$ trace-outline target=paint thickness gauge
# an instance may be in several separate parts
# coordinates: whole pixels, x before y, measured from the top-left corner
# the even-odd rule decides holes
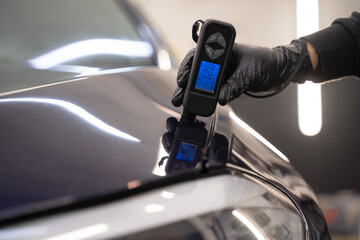
[[[224,80],[226,68],[229,62],[236,33],[234,28],[231,24],[216,20],[209,19],[205,21],[202,26],[198,39],[193,62],[192,65],[187,86],[184,94],[183,105],[184,108],[182,118],[192,119],[197,115],[207,117],[214,113],[216,107],[222,81]]]

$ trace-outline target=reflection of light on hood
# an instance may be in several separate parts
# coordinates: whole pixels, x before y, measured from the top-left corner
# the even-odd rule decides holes
[[[158,65],[160,69],[166,71],[171,69],[171,62],[169,53],[164,49],[160,49],[157,53],[158,61]]]
[[[164,205],[158,204],[149,204],[144,207],[144,211],[147,213],[155,213],[164,211]]]
[[[51,70],[63,72],[68,72],[78,73],[80,74],[75,77],[87,76],[88,75],[92,75],[96,73],[101,69],[99,68],[82,66],[70,65],[57,65],[52,68],[51,69]]]
[[[164,161],[160,167],[159,164],[161,160],[164,156],[168,156],[169,155],[164,148],[162,142],[162,138],[160,138],[158,152],[157,159],[154,167],[152,171],[153,174],[161,177],[166,176],[165,167],[167,163],[167,160],[164,160]]]
[[[236,116],[234,112],[230,111],[229,114],[230,118],[234,120],[237,124],[255,137],[265,145],[282,159],[288,162],[289,162],[289,159],[274,146],[258,133],[243,121],[238,117]]]
[[[52,237],[45,239],[46,240],[70,240],[68,239],[74,240],[89,239],[87,238],[93,237],[100,234],[105,232],[108,231],[109,227],[108,224],[102,223],[101,224],[97,224],[69,232],[65,233]]]
[[[244,215],[237,210],[233,210],[232,213],[232,214],[242,222],[255,236],[257,240],[265,240],[269,238],[265,238],[260,229],[251,221]]]
[[[152,47],[149,43],[141,41],[120,40],[114,39],[90,39],[69,44],[37,57],[32,59],[28,61],[30,65],[34,68],[39,69],[48,69],[55,66],[68,61],[87,56],[100,54],[119,55],[137,57],[149,57],[152,55],[153,51]]]
[[[72,103],[65,101],[56,99],[40,98],[10,98],[8,99],[0,99],[0,103],[3,102],[24,102],[41,103],[52,104],[63,108],[76,115],[87,122],[101,130],[102,130],[108,133],[127,140],[137,142],[141,142],[139,139],[117,129],[109,125],[88,112],[84,109]]]
[[[23,239],[33,238],[40,238],[38,237],[48,233],[48,228],[45,226],[35,226],[33,227],[22,227],[17,229],[3,230],[0,231],[0,240]]]
[[[164,198],[167,199],[171,199],[175,197],[175,193],[166,191],[165,189],[164,191],[162,191],[160,195]]]
[[[181,118],[181,114],[174,111],[150,99],[149,101],[156,107],[160,110],[174,117],[179,119]]]

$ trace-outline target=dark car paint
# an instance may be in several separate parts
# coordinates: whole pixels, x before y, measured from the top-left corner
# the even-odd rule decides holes
[[[164,73],[151,69],[144,71],[130,72],[91,77],[40,88],[2,97],[0,103],[1,107],[0,124],[1,139],[0,148],[1,169],[0,182],[2,195],[1,202],[1,218],[7,218],[7,212],[12,213],[12,209],[42,202],[46,205],[55,202],[71,202],[116,191],[128,189],[128,183],[141,180],[139,184],[155,181],[159,178],[151,173],[157,159],[160,137],[165,130],[165,120],[169,115],[158,107],[172,108],[168,99],[171,94],[163,80]],[[58,100],[62,104],[71,104],[70,107],[78,107],[112,127],[118,129],[138,138],[142,142],[132,142],[113,135],[86,121],[78,115],[61,106],[51,103],[52,100]],[[173,80],[174,76],[169,74],[168,78]],[[36,103],[32,100],[42,100]],[[144,82],[145,78],[149,80]]]
[[[71,204],[117,192],[126,192],[133,188],[150,185],[160,181],[163,183],[172,176],[159,177],[151,173],[159,160],[158,155],[161,135],[166,131],[165,123],[167,118],[172,116],[179,117],[180,109],[172,106],[170,101],[175,81],[175,71],[165,72],[151,67],[132,71],[87,77],[1,96],[0,101],[0,152],[1,166],[0,170],[1,220],[17,217],[28,213]],[[216,171],[220,168],[232,172],[241,172],[246,173],[281,190],[292,200],[302,215],[309,232],[310,239],[328,239],[327,227],[312,190],[290,164],[281,158],[250,133],[229,118],[229,108],[218,106],[217,112],[211,119],[207,118],[202,119],[207,123],[210,135],[219,134],[226,137],[230,144],[227,163],[207,158],[206,171]],[[98,127],[61,105],[54,104],[53,99],[69,105],[81,108],[107,125],[136,137],[140,142],[129,141],[109,133]],[[33,99],[43,99],[37,102]]]

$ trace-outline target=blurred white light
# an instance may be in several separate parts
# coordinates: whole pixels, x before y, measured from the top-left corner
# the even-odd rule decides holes
[[[171,199],[175,197],[175,193],[169,192],[164,190],[164,191],[161,192],[161,196],[164,198],[169,199]]]
[[[166,71],[171,69],[171,63],[170,56],[168,52],[169,51],[163,50],[165,49],[160,49],[157,54],[158,61],[158,65],[160,69]]]
[[[163,157],[167,156],[169,155],[164,148],[162,142],[162,138],[160,138],[159,142],[159,146],[158,151],[157,160],[154,167],[152,172],[154,175],[161,176],[161,177],[166,176],[165,167],[167,162],[167,158],[159,167],[159,164]]]
[[[0,240],[22,239],[35,238],[40,238],[40,236],[47,234],[48,230],[47,227],[38,226],[36,227],[25,227],[17,229],[11,230],[1,230],[0,233]]]
[[[102,224],[98,224],[84,228],[69,232],[59,235],[45,239],[46,240],[80,240],[90,238],[105,232],[108,231],[109,227],[107,224],[101,223]]]
[[[311,34],[319,30],[319,15],[318,0],[297,0],[296,3],[296,16],[297,36],[298,38],[307,35]]]
[[[266,239],[264,235],[259,228],[244,215],[237,210],[233,210],[232,213],[232,214],[242,222],[255,236],[257,240],[264,240],[268,239],[267,237]]]
[[[243,121],[240,118],[236,116],[234,112],[230,111],[229,114],[230,118],[232,119],[240,126],[255,137],[265,145],[282,159],[285,161],[289,162],[289,159],[274,146],[258,133]]]
[[[100,54],[119,55],[139,57],[150,57],[153,53],[153,48],[149,43],[141,41],[120,40],[114,39],[90,39],[69,44],[37,57],[28,61],[30,65],[34,68],[39,69],[48,69],[55,66],[68,61],[87,56]]]
[[[99,68],[82,66],[70,65],[57,65],[55,66],[54,67],[50,69],[54,71],[67,72],[78,73],[80,74],[75,77],[87,76],[88,75],[92,75],[96,73],[101,69]]]
[[[139,139],[117,129],[107,124],[93,115],[88,112],[84,109],[76,105],[66,101],[56,99],[40,98],[10,98],[8,99],[0,99],[0,103],[3,102],[26,102],[41,103],[52,104],[63,108],[76,115],[87,122],[91,124],[99,129],[104,131],[108,133],[124,139],[135,142],[141,142]]]
[[[162,212],[164,210],[164,206],[160,204],[149,204],[145,206],[144,211],[147,213],[153,213]]]
[[[305,84],[298,84],[298,121],[300,130],[304,135],[309,136],[313,136],[319,133],[321,129],[322,125],[322,114],[321,91],[321,85],[317,84],[314,84],[310,82],[306,82]],[[319,30],[319,19],[318,0],[296,0],[297,28],[297,38],[310,34]]]
[[[319,133],[321,129],[322,125],[322,114],[321,89],[321,85],[317,84],[307,81],[306,83],[298,86],[298,117],[299,127],[302,133],[307,136],[313,136]]]

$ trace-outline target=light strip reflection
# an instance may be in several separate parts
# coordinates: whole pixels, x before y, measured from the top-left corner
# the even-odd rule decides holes
[[[164,205],[158,204],[149,204],[144,207],[144,211],[147,213],[156,213],[164,211]]]
[[[30,60],[28,62],[33,68],[40,69],[48,69],[55,66],[68,61],[87,56],[101,54],[118,55],[140,57],[150,57],[153,53],[153,48],[149,43],[141,41],[120,40],[114,39],[89,39],[69,44],[37,57]]]
[[[230,111],[229,114],[230,118],[232,118],[236,123],[247,131],[255,137],[265,145],[276,154],[285,161],[289,162],[289,159],[281,152],[274,146],[269,142],[262,136],[253,129],[243,121],[237,116],[236,116],[234,112]]]
[[[166,71],[171,69],[171,62],[169,53],[164,49],[160,49],[157,54],[158,60],[158,65],[161,70]]]
[[[0,240],[24,239],[33,238],[38,238],[48,233],[48,228],[45,226],[37,226],[33,227],[24,227],[16,229],[4,230],[0,230]]]
[[[63,108],[76,115],[87,122],[101,130],[113,135],[130,141],[137,142],[141,142],[139,139],[117,129],[107,124],[93,115],[88,112],[84,109],[72,103],[65,101],[56,99],[42,98],[10,98],[6,99],[0,99],[0,103],[5,102],[20,102],[39,103],[43,103],[55,105]]]
[[[59,235],[45,239],[46,240],[80,240],[95,236],[105,232],[108,231],[109,227],[107,224],[103,223],[94,225],[84,228],[73,231]]]
[[[233,210],[232,213],[235,217],[239,219],[255,236],[257,240],[265,240],[269,238],[265,238],[265,237],[262,233],[259,228],[254,225],[248,218],[237,210]]]
[[[164,148],[162,142],[162,138],[160,138],[159,141],[159,146],[158,151],[157,160],[153,169],[152,172],[154,175],[161,176],[161,177],[166,176],[165,168],[167,161],[167,159],[165,160],[164,161],[160,167],[159,164],[162,158],[169,155]]]

